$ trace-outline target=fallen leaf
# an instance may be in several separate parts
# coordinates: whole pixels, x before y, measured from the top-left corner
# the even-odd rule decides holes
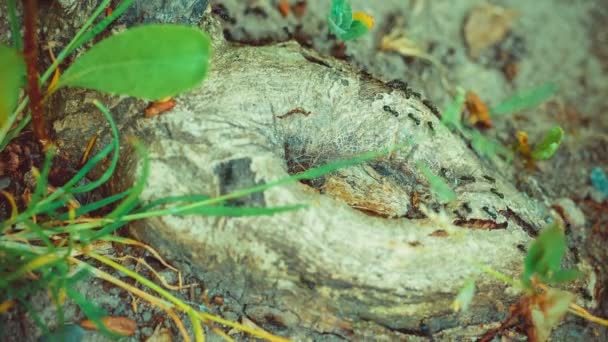
[[[175,100],[171,98],[163,99],[159,101],[153,102],[145,109],[145,118],[151,118],[157,116],[174,108],[176,104]]]
[[[379,48],[381,51],[388,52],[395,52],[403,56],[408,57],[418,57],[422,58],[429,59],[428,55],[416,45],[417,44],[408,38],[407,38],[405,30],[396,26],[397,27],[386,35],[382,37]]]
[[[570,303],[574,300],[575,296],[569,292],[553,289],[549,289],[546,293],[541,296],[535,306],[530,308],[530,314],[534,327],[534,335],[539,342],[547,341],[553,328],[561,322],[564,316],[568,311]]]
[[[170,330],[166,328],[161,327],[161,325],[158,325],[155,330],[153,334],[145,341],[148,342],[172,342],[172,336]]]
[[[282,17],[287,17],[289,14],[290,10],[290,6],[288,1],[284,0],[278,2],[277,8],[279,11]]]
[[[117,317],[104,317],[100,319],[101,323],[105,325],[106,329],[113,333],[125,336],[132,336],[134,333],[137,326],[135,321],[127,317],[115,316]],[[93,321],[88,319],[80,322],[80,326],[84,328],[90,330],[99,330]]]
[[[466,19],[464,26],[464,37],[469,50],[469,54],[471,58],[476,59],[489,47],[503,40],[511,28],[513,22],[519,14],[516,11],[489,4],[482,4],[472,9]]]
[[[491,128],[492,124],[488,108],[483,101],[479,98],[475,92],[469,90],[466,94],[466,101],[465,103],[469,113],[468,119],[470,124],[476,126],[474,125],[484,128]]]

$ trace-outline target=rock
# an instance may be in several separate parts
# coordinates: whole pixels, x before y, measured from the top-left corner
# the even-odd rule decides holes
[[[480,262],[511,276],[520,274],[523,255],[516,246],[526,243],[544,224],[548,210],[520,193],[485,161],[479,159],[461,140],[441,124],[428,103],[381,82],[341,62],[323,56],[292,43],[252,47],[224,43],[216,26],[209,25],[205,28],[213,34],[216,52],[208,78],[200,88],[178,98],[176,109],[151,119],[144,119],[137,106],[113,104],[120,109],[119,124],[124,135],[134,134],[144,142],[151,156],[151,173],[141,199],[147,202],[160,197],[190,194],[218,195],[241,188],[271,182],[311,167],[408,142],[405,147],[381,158],[336,172],[314,181],[280,186],[239,200],[232,205],[270,207],[306,203],[308,208],[273,216],[230,218],[169,216],[137,221],[131,232],[169,258],[192,265],[210,292],[221,294],[245,307],[262,307],[273,315],[256,315],[256,323],[290,336],[302,336],[302,332],[335,334],[348,339],[373,335],[395,336],[403,333],[429,333],[462,326],[473,326],[499,320],[504,313],[494,308],[499,300],[505,308],[514,297],[504,284],[482,275],[477,291],[493,295],[475,299],[469,312],[455,315],[449,307],[464,280],[478,272],[473,263]],[[447,181],[457,194],[457,200],[442,206],[434,198],[425,178],[418,172],[417,163],[423,163]],[[138,157],[125,147],[111,190],[121,191],[131,187],[141,164]],[[81,115],[77,113],[55,123],[58,136],[70,130],[67,123]]]
[[[584,228],[586,222],[584,213],[580,210],[572,200],[568,198],[560,198],[553,202],[553,208],[557,210],[559,214],[567,224],[571,225],[577,228]]]

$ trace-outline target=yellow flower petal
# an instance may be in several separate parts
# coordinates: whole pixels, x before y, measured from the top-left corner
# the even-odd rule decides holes
[[[374,26],[374,20],[372,16],[366,13],[362,12],[357,12],[353,13],[353,20],[358,20],[362,22],[368,29],[372,29]]]

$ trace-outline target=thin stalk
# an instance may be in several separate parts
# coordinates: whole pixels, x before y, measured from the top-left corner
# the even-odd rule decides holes
[[[105,9],[112,0],[103,0],[68,44],[59,54],[50,66],[40,78],[40,86],[44,86],[47,80],[52,76],[54,72],[67,56],[86,41],[81,40],[82,35],[86,32],[97,18]],[[29,98],[25,97],[13,114],[9,118],[9,122],[5,127],[11,127],[19,114],[23,111],[28,103]],[[5,137],[6,131],[1,131],[0,135],[2,142],[0,146],[1,151],[10,141],[6,135]],[[27,114],[23,120],[30,120],[30,114]],[[10,136],[11,138],[17,135],[20,130],[19,128],[16,134]],[[21,130],[23,128],[20,124]]]
[[[45,123],[44,112],[42,105],[42,98],[41,94],[37,68],[38,56],[37,27],[38,12],[37,7],[37,0],[23,0],[25,33],[24,34],[24,55],[27,68],[27,93],[30,100],[30,109],[32,117],[32,125],[33,131],[37,139],[44,145],[49,142],[48,134]]]

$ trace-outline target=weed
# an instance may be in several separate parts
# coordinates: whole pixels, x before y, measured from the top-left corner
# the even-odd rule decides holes
[[[561,321],[567,312],[571,313],[596,323],[608,326],[608,320],[596,317],[574,303],[575,295],[569,292],[551,288],[547,285],[555,285],[572,281],[580,277],[581,273],[575,269],[561,269],[561,263],[566,250],[566,241],[562,227],[557,224],[553,223],[541,231],[539,235],[531,245],[523,261],[523,270],[520,279],[513,279],[485,265],[477,265],[480,270],[524,293],[520,299],[511,309],[511,314],[500,327],[488,332],[479,340],[489,341],[501,332],[516,323],[518,318],[522,318],[526,324],[526,333],[529,341],[546,341],[550,335],[551,330]],[[453,304],[454,311],[466,310],[474,296],[474,279],[468,279],[459,292]]]
[[[279,342],[285,339],[209,314],[191,306],[145,277],[119,264],[101,252],[100,246],[115,243],[139,246],[147,249],[166,265],[157,253],[148,246],[113,234],[119,228],[135,220],[166,215],[242,216],[271,215],[303,208],[306,204],[269,208],[227,207],[225,201],[299,180],[315,178],[340,168],[363,162],[389,152],[385,151],[365,154],[349,160],[339,161],[276,181],[213,198],[201,195],[164,198],[147,204],[141,203],[138,198],[144,187],[148,173],[147,152],[137,140],[131,141],[142,162],[142,171],[131,189],[91,203],[80,204],[74,195],[95,191],[110,178],[117,166],[120,144],[118,130],[109,111],[98,101],[93,102],[110,124],[113,140],[83,164],[82,168],[68,181],[56,189],[47,184],[56,149],[47,139],[42,103],[57,89],[67,86],[83,87],[111,93],[157,99],[177,94],[199,84],[205,76],[211,51],[209,37],[197,29],[172,25],[149,25],[128,30],[104,40],[79,57],[62,75],[57,67],[70,54],[101,32],[134,1],[125,0],[110,14],[93,27],[94,22],[109,4],[110,0],[103,0],[68,45],[62,50],[49,68],[38,78],[35,54],[26,61],[20,55],[21,43],[14,0],[10,0],[8,8],[13,34],[13,47],[0,45],[0,150],[31,122],[35,127],[37,139],[45,142],[46,157],[40,170],[32,169],[36,179],[35,188],[24,209],[20,212],[13,196],[7,192],[1,192],[11,207],[11,216],[0,224],[0,313],[10,311],[16,304],[25,307],[42,332],[51,338],[50,331],[28,302],[29,295],[41,290],[48,289],[56,309],[60,330],[64,323],[63,305],[68,298],[78,305],[95,326],[110,337],[118,337],[115,331],[106,326],[107,314],[71,288],[73,283],[91,276],[110,282],[162,309],[172,318],[185,341],[191,340],[176,312],[185,313],[191,321],[196,341],[204,340],[203,323],[222,336],[227,337],[214,323],[249,333],[256,337]],[[37,15],[34,2],[30,2],[24,14],[26,21],[26,49],[36,49],[35,20]],[[134,287],[86,261],[83,256],[109,267],[144,285],[153,295]],[[82,185],[82,180],[106,158],[111,162],[100,178]],[[27,96],[19,102],[20,89],[27,85]],[[103,216],[95,216],[96,211],[103,208],[110,211]],[[30,100],[30,113],[21,116],[27,105]],[[45,92],[40,89],[53,77]]]
[[[332,32],[342,40],[354,40],[366,34],[374,25],[373,18],[368,14],[361,12],[357,12],[353,13],[350,3],[345,0],[332,0],[330,12],[328,19],[329,26]]]

